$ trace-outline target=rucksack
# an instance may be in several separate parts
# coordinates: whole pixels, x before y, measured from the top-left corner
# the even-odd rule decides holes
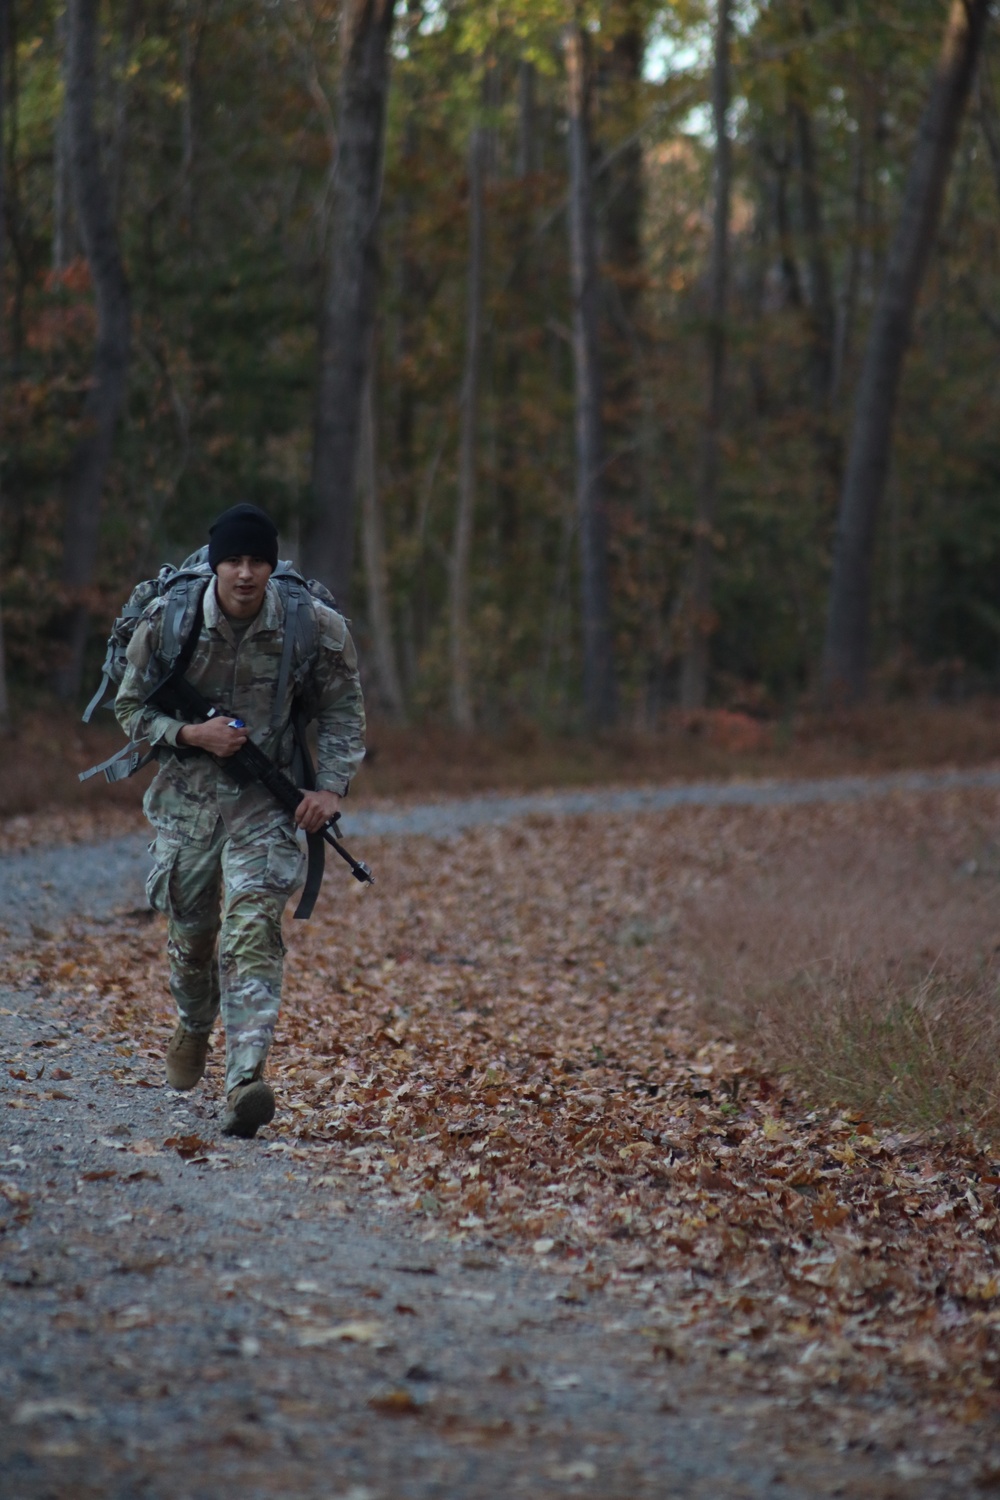
[[[100,684],[84,711],[83,722],[88,722],[111,688],[118,691],[127,665],[126,652],[141,618],[155,600],[166,597],[157,659],[165,676],[173,669],[198,616],[206,588],[213,577],[206,545],[186,558],[179,566],[163,565],[156,577],[137,583],[114,623],[107,644]],[[314,601],[336,609],[334,597],[319,580],[305,579],[289,561],[281,560],[271,575],[285,606],[285,634],[275,693],[275,715],[279,714],[290,676],[294,684],[296,701],[300,708],[297,738],[301,737],[302,724],[312,716],[305,694],[307,680],[318,652],[319,630]],[[131,741],[119,753],[79,774],[81,782],[103,770],[106,780],[113,783],[131,776],[151,759],[153,752],[141,753],[137,742]],[[114,691],[106,706],[113,707]]]

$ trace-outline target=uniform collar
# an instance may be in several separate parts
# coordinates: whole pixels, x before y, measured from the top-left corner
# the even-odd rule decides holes
[[[281,627],[284,613],[280,595],[270,579],[267,584],[264,599],[260,610],[250,623],[244,639],[264,631],[275,632]],[[204,595],[204,621],[207,628],[218,632],[235,641],[226,616],[218,600],[216,579],[214,575]]]

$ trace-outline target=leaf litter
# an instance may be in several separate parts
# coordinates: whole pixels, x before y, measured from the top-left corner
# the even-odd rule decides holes
[[[1000,1411],[1000,1149],[981,1132],[910,1128],[845,1107],[819,1107],[745,1044],[708,1025],[699,1006],[705,932],[691,916],[759,878],[794,840],[815,850],[854,827],[856,808],[685,809],[641,819],[532,817],[513,827],[479,829],[450,840],[398,839],[379,850],[380,885],[369,894],[330,879],[312,924],[286,924],[290,949],[284,1008],[270,1073],[279,1095],[279,1135],[269,1145],[311,1168],[307,1182],[326,1199],[346,1174],[365,1193],[420,1222],[424,1239],[446,1236],[533,1259],[560,1283],[553,1295],[578,1303],[608,1285],[648,1309],[639,1361],[671,1363],[706,1354],[724,1361],[733,1380],[787,1400],[869,1398],[890,1387],[972,1424]],[[39,943],[16,958],[17,981],[66,1004],[104,1038],[117,1082],[136,1087],[158,1067],[171,1025],[160,918]],[[899,796],[880,806],[881,836],[911,841],[932,834],[951,865],[998,812],[993,794],[965,793],[932,799]],[[304,1342],[381,1342],[377,1321],[307,1327]],[[138,1144],[139,1155],[172,1149],[198,1167],[211,1145],[194,1135]],[[415,1409],[391,1390],[378,1409],[405,1414]],[[27,1079],[15,1104],[35,1107]]]

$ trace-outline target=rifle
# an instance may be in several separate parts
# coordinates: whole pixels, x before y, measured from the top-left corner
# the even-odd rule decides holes
[[[296,784],[250,739],[230,757],[213,757],[223,772],[240,785],[262,784],[282,807],[293,814],[304,795]],[[175,668],[146,699],[146,703],[173,717],[180,717],[191,723],[226,717],[223,711],[215,707]],[[356,881],[374,885],[374,876],[369,866],[353,857],[337,837],[338,812],[314,835],[307,835],[310,851],[310,874],[295,917],[306,917],[310,914],[322,875],[323,840],[329,844],[349,866]],[[312,872],[314,851],[318,856],[316,877]],[[241,720],[229,720],[236,727],[245,727]],[[186,747],[180,747],[182,755]]]

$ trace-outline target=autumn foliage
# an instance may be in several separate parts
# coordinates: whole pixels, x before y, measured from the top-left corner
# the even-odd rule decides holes
[[[502,733],[512,716],[559,730],[579,724],[581,616],[576,541],[562,10],[537,0],[493,7],[398,5],[379,225],[380,278],[374,347],[375,490],[381,517],[389,637],[410,719],[443,715],[449,699],[448,588],[455,533],[469,265],[468,137],[484,134],[482,339],[467,644],[476,726]],[[187,554],[214,513],[247,498],[276,514],[289,552],[308,530],[319,319],[331,223],[338,98],[339,4],[227,4],[101,11],[98,124],[132,300],[134,353],[125,415],[107,480],[87,668],[96,672],[106,627],[136,578]],[[713,550],[712,705],[738,712],[749,683],[762,710],[779,713],[816,681],[837,504],[860,361],[944,18],[941,4],[816,4],[763,4],[738,21],[733,38],[733,174],[727,394]],[[595,212],[601,255],[600,322],[613,635],[624,723],[654,726],[675,700],[706,396],[705,340],[711,185],[705,8],[614,3],[591,6]],[[996,683],[995,250],[1000,131],[993,52],[988,46],[959,142],[942,227],[933,247],[899,404],[893,475],[873,559],[875,692],[954,695]],[[8,82],[4,513],[0,583],[10,677],[19,698],[37,693],[57,659],[64,484],[92,371],[94,313],[65,158],[60,6],[41,4],[17,15]],[[374,698],[378,694],[371,588],[359,548],[349,602]]]

